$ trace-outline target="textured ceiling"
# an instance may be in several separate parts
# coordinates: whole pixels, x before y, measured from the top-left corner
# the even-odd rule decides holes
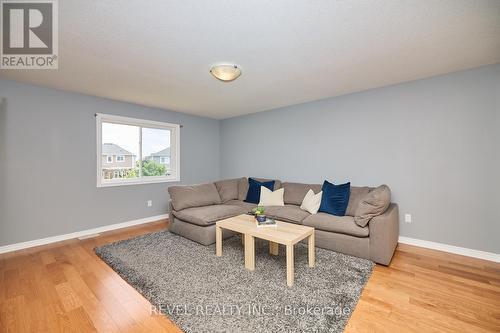
[[[339,1],[244,0],[100,1],[59,0],[59,71],[30,70],[1,70],[0,77],[98,96],[216,118],[225,118],[398,83],[493,63],[500,62],[500,0],[385,0],[371,1],[359,0]],[[217,63],[236,63],[242,68],[242,76],[231,84],[218,81],[209,74],[210,67]]]

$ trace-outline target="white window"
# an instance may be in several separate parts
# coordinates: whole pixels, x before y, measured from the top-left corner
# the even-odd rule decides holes
[[[180,125],[104,114],[96,114],[97,147],[97,187],[180,181]],[[113,179],[109,177],[110,166],[104,164],[113,162],[113,154],[116,162],[120,162],[119,173],[113,172]],[[164,156],[159,162],[151,157],[160,155]],[[161,163],[162,159],[168,163]],[[125,156],[131,157],[125,160]]]
[[[162,164],[166,164],[166,157],[160,157],[160,163]]]

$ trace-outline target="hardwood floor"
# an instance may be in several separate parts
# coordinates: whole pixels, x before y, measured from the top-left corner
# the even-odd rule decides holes
[[[389,268],[377,265],[347,326],[346,332],[372,331],[411,332],[500,332],[500,264],[492,262],[406,245],[400,243]]]
[[[104,233],[100,237],[84,240],[73,240],[0,255],[0,332],[181,332],[166,316],[150,314],[150,303],[125,282],[94,254],[93,247],[166,228],[166,220],[145,225]],[[500,332],[500,264],[406,245],[399,245],[390,267],[377,265],[346,328],[347,332]]]

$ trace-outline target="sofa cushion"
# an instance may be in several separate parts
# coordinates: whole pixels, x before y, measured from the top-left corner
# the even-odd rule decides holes
[[[284,195],[284,200],[285,204],[301,205],[306,194],[311,188],[317,195],[321,190],[321,184],[308,184],[298,183],[284,182],[283,187],[285,192]]]
[[[366,226],[370,220],[374,217],[379,215],[385,212],[389,206],[391,201],[391,193],[390,188],[386,185],[381,185],[364,196],[361,201],[358,205],[356,209],[354,219],[357,224],[362,227]]]
[[[338,216],[344,216],[347,208],[349,199],[350,191],[350,182],[344,184],[336,185],[329,182],[325,180],[322,187],[322,197],[320,206],[319,211],[322,212]]]
[[[307,211],[301,210],[299,206],[293,205],[287,205],[283,206],[269,206],[265,207],[265,212],[266,216],[285,222],[298,223],[300,224],[306,217],[310,215]]]
[[[257,207],[257,205],[256,204],[250,203],[245,202],[240,200],[231,200],[229,201],[224,204],[229,205],[230,205],[242,207],[245,211],[246,213],[253,212],[251,211]]]
[[[227,179],[229,180],[224,180],[218,181],[214,183],[217,189],[221,199],[222,203],[224,203],[230,200],[234,200],[238,199],[238,193],[239,183],[241,179]]]
[[[357,208],[359,204],[365,195],[369,193],[370,189],[369,187],[355,187],[351,186],[350,191],[349,203],[348,204],[345,215],[354,216]]]
[[[274,186],[273,190],[276,190],[282,187],[282,185],[281,181],[277,179],[273,179],[259,178],[251,177],[255,180],[259,182],[265,182],[274,181]]]
[[[188,186],[170,186],[168,189],[174,210],[179,211],[187,208],[205,206],[216,204],[220,204],[221,202],[220,196],[214,183],[206,183],[208,184],[203,184]]]
[[[273,190],[275,181],[272,181],[260,182],[250,177],[248,181],[249,185],[249,186],[246,199],[245,198],[245,202],[248,202],[258,204],[260,200],[261,188],[261,187],[265,187],[269,189],[269,190]]]
[[[248,180],[246,177],[242,177],[238,182],[238,197],[237,199],[241,201],[244,201],[247,195],[248,187]]]
[[[324,213],[319,213],[317,214],[311,215],[303,220],[302,224],[308,226],[313,227],[317,229],[325,231],[345,234],[358,237],[369,237],[369,227],[361,227],[356,224],[352,216],[335,216],[330,214]]]
[[[217,221],[227,218],[235,216],[246,213],[246,211],[242,207],[229,205],[212,205],[210,206],[196,207],[184,209],[180,211],[174,211],[172,212],[174,216],[183,221],[202,226],[212,225]]]

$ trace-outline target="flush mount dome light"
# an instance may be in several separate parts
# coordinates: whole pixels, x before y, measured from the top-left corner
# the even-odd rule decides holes
[[[222,81],[227,82],[233,81],[241,75],[241,72],[240,67],[239,69],[237,65],[216,65],[211,68],[210,73],[216,78]]]

